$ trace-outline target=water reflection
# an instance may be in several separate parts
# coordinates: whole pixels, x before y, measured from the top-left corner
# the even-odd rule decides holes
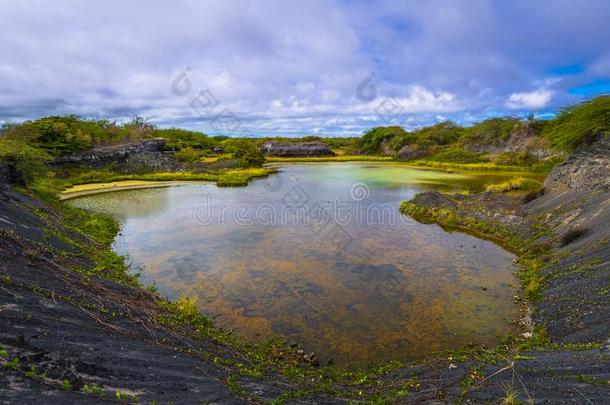
[[[315,222],[316,227],[326,225],[325,231],[300,223],[260,222],[255,209],[262,204],[278,210],[286,205],[286,196],[297,186],[306,193],[306,206],[339,202],[350,203],[348,211],[373,204],[388,204],[396,213],[400,201],[427,187],[479,191],[488,183],[504,180],[511,175],[469,175],[410,169],[390,164],[344,164],[287,165],[273,178],[256,180],[245,188],[218,188],[212,185],[190,185],[160,189],[125,191],[75,199],[72,204],[116,215],[122,222],[122,234],[116,239],[115,250],[128,256],[134,265],[143,267],[143,283],[156,283],[162,293],[171,298],[184,294],[198,296],[202,311],[219,316],[216,322],[251,338],[273,335],[296,340],[326,360],[332,358],[341,368],[395,359],[406,360],[424,356],[438,350],[456,348],[472,342],[490,344],[512,329],[511,321],[518,317],[518,308],[511,302],[514,291],[512,256],[493,244],[461,233],[449,233],[434,225],[423,225],[401,215],[393,225],[383,221],[349,221],[339,223],[333,212],[329,223]],[[251,207],[240,218],[253,220],[245,225],[230,214],[223,220],[202,222],[197,211],[215,205]],[[368,194],[361,200],[354,196],[354,182],[366,184]],[[349,239],[336,244],[337,225]]]

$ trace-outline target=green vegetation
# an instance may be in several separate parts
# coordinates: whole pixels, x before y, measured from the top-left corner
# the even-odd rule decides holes
[[[426,157],[426,160],[432,162],[451,162],[461,164],[467,164],[482,163],[489,162],[489,159],[486,154],[482,153],[477,153],[466,150],[461,148],[455,147],[450,148],[446,149],[439,152]]]
[[[4,139],[0,138],[0,161],[5,162],[13,168],[21,177],[23,181],[28,182],[33,180],[38,173],[45,170],[45,162],[50,157],[44,150],[34,147],[20,140],[10,139]]]
[[[148,138],[152,138],[154,134],[154,127],[138,117],[127,123],[122,125],[106,120],[94,120],[82,119],[77,116],[72,115],[68,116],[55,116],[44,118],[34,121],[27,121],[21,124],[5,124],[0,131],[4,139],[20,141],[33,147],[42,149],[54,157],[82,151],[98,146]]]
[[[209,172],[159,172],[140,174],[122,174],[103,169],[93,170],[71,171],[69,175],[61,176],[40,177],[30,184],[30,188],[39,192],[47,194],[57,194],[75,185],[97,183],[109,183],[113,182],[134,180],[151,181],[203,181],[214,182],[221,187],[227,187],[246,186],[251,179],[268,176],[269,174],[274,173],[277,169],[269,168],[245,168],[243,169],[229,169],[217,170]]]
[[[441,169],[450,171],[454,170],[459,171],[463,170],[470,171],[493,171],[516,172],[543,172],[547,171],[547,165],[541,166],[513,166],[499,165],[491,162],[485,163],[462,163],[438,162],[427,160],[417,160],[406,162],[407,164],[415,166],[427,167]]]
[[[394,126],[389,127],[377,127],[367,131],[359,141],[360,149],[367,154],[379,154],[382,142],[399,137],[401,137],[407,134],[402,127]]]
[[[464,144],[479,145],[497,145],[502,141],[506,141],[514,130],[521,126],[527,125],[527,123],[515,118],[509,117],[504,117],[500,118],[490,118],[472,126],[464,130],[461,139]]]
[[[227,146],[227,151],[232,153],[239,167],[261,167],[265,162],[265,157],[255,143],[251,141],[241,139],[237,139],[230,142]]]
[[[267,175],[275,170],[261,168],[264,158],[254,141],[229,139],[225,137],[209,137],[201,133],[177,129],[157,129],[140,118],[136,118],[125,124],[120,125],[111,121],[82,119],[76,116],[50,117],[34,121],[27,121],[19,125],[5,124],[0,130],[0,161],[4,163],[12,170],[15,180],[43,194],[56,194],[67,188],[77,184],[107,182],[127,180],[171,181],[214,181],[220,186],[245,186],[250,179]],[[72,167],[68,168],[52,168],[46,164],[49,160],[65,155],[84,151],[94,147],[114,145],[132,141],[150,139],[161,136],[167,140],[166,149],[174,152],[175,159],[185,164],[188,169],[174,172],[166,172],[148,169],[126,172],[112,164],[99,168]],[[212,155],[218,156],[213,148],[228,149],[232,155],[224,155],[235,160],[240,169],[235,169],[235,163],[230,163],[218,167],[206,166],[205,158]]]
[[[575,149],[579,144],[599,135],[608,136],[610,133],[610,96],[602,96],[565,109],[554,119],[550,121],[545,127],[543,133],[550,141],[552,146],[562,150],[571,151]]]
[[[511,179],[505,182],[497,184],[487,185],[486,191],[494,193],[502,193],[519,191],[523,192],[540,188],[542,185],[538,182],[534,180],[519,176]]]
[[[411,161],[417,159],[417,165],[429,165],[433,167],[452,164],[467,165],[483,165],[472,167],[477,170],[502,170],[506,167],[530,167],[537,171],[548,171],[560,161],[563,153],[571,151],[581,143],[599,136],[608,136],[610,132],[610,96],[602,96],[562,110],[554,119],[541,120],[530,117],[525,119],[513,117],[490,118],[468,127],[463,127],[451,122],[443,122],[415,130],[409,131],[397,126],[371,128],[359,139],[355,140],[352,149],[370,155],[385,155],[396,157],[401,148],[409,146]],[[544,159],[529,152],[549,148],[555,153],[551,158]]]
[[[194,162],[198,160],[199,160],[200,156],[198,152],[194,149],[192,147],[188,146],[189,147],[185,147],[174,153],[174,156],[178,161],[183,162]]]

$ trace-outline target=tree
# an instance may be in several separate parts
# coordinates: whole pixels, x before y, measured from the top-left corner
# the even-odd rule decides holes
[[[250,141],[240,139],[232,142],[230,149],[232,150],[233,156],[239,167],[261,167],[265,162],[265,157],[255,143]]]

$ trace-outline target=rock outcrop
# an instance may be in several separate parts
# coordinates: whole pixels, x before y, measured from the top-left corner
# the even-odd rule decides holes
[[[427,154],[427,150],[422,148],[418,147],[418,145],[404,145],[397,153],[396,158],[400,160],[411,160],[421,158]]]
[[[457,206],[456,202],[453,201],[451,197],[448,196],[435,191],[425,191],[427,192],[422,192],[416,195],[412,201],[416,205],[427,208],[436,208],[455,209]]]
[[[582,191],[592,191],[605,192],[610,191],[610,136],[601,135],[595,142],[581,144],[572,155],[571,155],[561,164],[554,168],[548,177],[545,182],[545,187],[551,190],[555,190],[568,189]]]
[[[92,167],[98,167],[110,163],[123,163],[135,156],[148,153],[153,153],[160,157],[166,140],[161,138],[156,138],[143,141],[97,148],[81,153],[61,157],[53,161],[50,165],[58,167],[73,165],[80,165]]]
[[[549,147],[548,142],[537,133],[529,125],[521,125],[512,130],[506,139],[497,139],[495,143],[468,142],[463,146],[468,150],[475,153],[490,153],[492,154],[525,152],[540,159],[547,158],[553,154]]]
[[[261,146],[261,152],[269,156],[286,157],[303,157],[326,156],[330,156],[334,154],[327,144],[319,141],[305,142],[296,142],[292,143],[288,142],[276,142],[272,141],[266,143]]]

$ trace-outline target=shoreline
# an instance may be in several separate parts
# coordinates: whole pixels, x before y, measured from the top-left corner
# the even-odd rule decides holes
[[[186,178],[183,180],[147,180],[151,175],[132,175],[128,176],[116,176],[119,177],[129,177],[129,180],[103,181],[92,181],[71,186],[61,191],[56,196],[62,201],[84,196],[112,192],[138,189],[161,188],[191,184],[217,184],[217,181],[204,179],[200,180],[193,180]],[[306,164],[353,163],[396,164],[403,167],[407,167],[416,170],[429,171],[433,171],[445,173],[455,173],[470,174],[477,173],[475,169],[469,169],[449,171],[439,167],[411,164],[404,162],[393,160],[353,160],[345,161],[323,160],[318,161],[296,160],[266,163],[264,168],[274,170],[291,165]],[[479,175],[513,174],[518,172],[514,171],[501,169],[492,169],[478,172]],[[532,178],[542,178],[541,172],[521,170],[520,173],[530,173]],[[273,170],[265,175],[273,174]],[[251,177],[253,179],[261,176]],[[143,180],[138,180],[139,176]]]
[[[208,181],[191,181],[187,180],[181,181],[159,181],[137,180],[120,181],[104,183],[86,183],[73,186],[66,189],[59,193],[58,197],[60,201],[66,201],[74,198],[105,193],[141,189],[164,188],[192,184],[215,184],[214,182]]]

